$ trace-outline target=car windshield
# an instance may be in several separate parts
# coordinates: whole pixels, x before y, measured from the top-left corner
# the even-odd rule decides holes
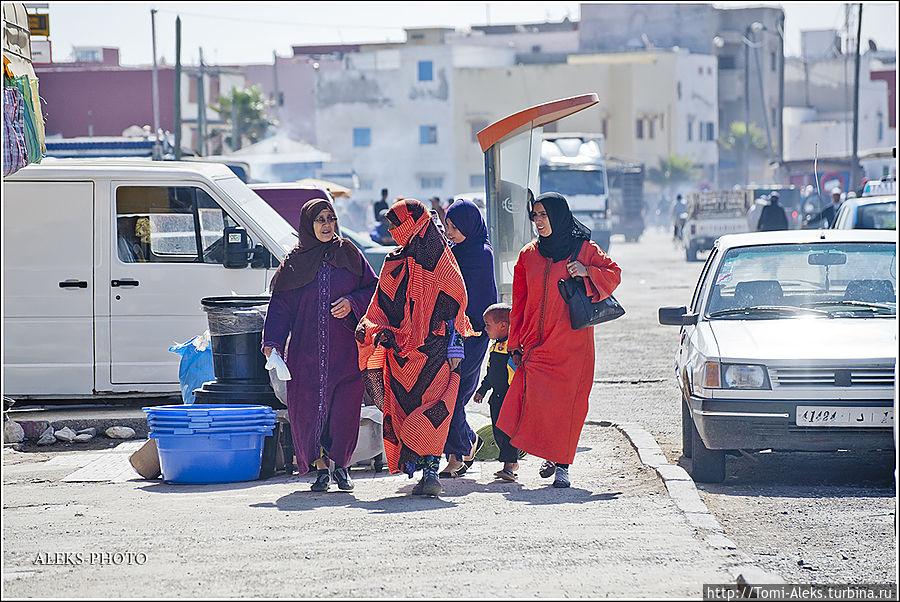
[[[776,318],[785,316],[840,317],[896,316],[896,245],[889,243],[846,243],[824,242],[811,244],[776,244],[733,248],[728,250],[715,273],[706,308],[706,316],[710,318]]]
[[[605,194],[604,170],[600,169],[582,169],[578,168],[566,169],[557,169],[542,167],[540,171],[540,191],[556,191],[566,196],[585,195],[600,195]]]

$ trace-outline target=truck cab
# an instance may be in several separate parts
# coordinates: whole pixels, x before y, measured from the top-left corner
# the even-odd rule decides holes
[[[605,251],[609,250],[611,231],[609,208],[609,186],[602,134],[568,133],[542,133],[539,174],[540,178],[540,191],[545,192],[554,191],[565,195],[574,216],[591,230],[593,240]]]

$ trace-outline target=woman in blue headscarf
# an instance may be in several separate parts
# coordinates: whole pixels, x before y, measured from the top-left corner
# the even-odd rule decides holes
[[[484,329],[483,311],[489,306],[497,302],[497,290],[494,274],[494,258],[484,219],[478,207],[470,200],[458,199],[447,208],[445,217],[446,235],[451,243],[451,249],[457,261],[465,283],[468,299],[468,303],[465,312],[478,335],[464,338],[465,357],[459,367],[460,377],[459,390],[444,451],[449,463],[440,475],[443,479],[461,476],[470,467],[479,442],[477,436],[466,421],[465,406],[477,387],[482,365],[490,340]]]

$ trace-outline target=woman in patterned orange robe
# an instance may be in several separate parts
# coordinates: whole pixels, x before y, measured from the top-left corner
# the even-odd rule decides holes
[[[372,395],[377,400],[383,396],[383,434],[386,463],[391,473],[406,472],[411,478],[417,469],[423,469],[423,478],[412,491],[417,495],[436,495],[442,491],[436,469],[446,441],[460,382],[458,369],[462,348],[462,337],[475,335],[465,314],[467,299],[465,285],[456,260],[423,204],[415,199],[404,199],[395,203],[387,214],[391,234],[400,246],[386,257],[375,294],[356,331],[361,369],[381,375],[378,391]]]
[[[546,193],[535,199],[530,213],[540,236],[521,250],[514,269],[512,306],[508,347],[519,364],[503,403],[497,426],[510,436],[512,446],[547,460],[541,471],[542,477],[556,474],[555,487],[569,487],[568,466],[573,460],[588,408],[588,398],[593,383],[594,361],[593,327],[572,330],[567,306],[558,289],[557,281],[574,276],[582,276],[588,294],[597,302],[610,295],[619,284],[621,269],[590,238],[590,230],[574,219],[563,196],[557,193]],[[577,260],[570,261],[572,254],[579,249]]]

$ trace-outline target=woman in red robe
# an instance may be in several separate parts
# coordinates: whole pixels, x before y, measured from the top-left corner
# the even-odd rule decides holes
[[[569,487],[568,467],[573,460],[588,408],[588,400],[593,381],[594,365],[593,327],[572,330],[567,306],[558,289],[557,281],[576,276],[582,277],[588,294],[595,303],[611,295],[620,282],[621,269],[590,238],[590,231],[573,217],[565,198],[558,193],[550,192],[535,198],[530,215],[540,236],[520,251],[514,270],[512,306],[508,346],[518,366],[502,406],[497,426],[511,437],[511,445],[546,460],[541,469],[541,477],[556,475],[553,486]],[[577,260],[570,259],[577,250]]]

